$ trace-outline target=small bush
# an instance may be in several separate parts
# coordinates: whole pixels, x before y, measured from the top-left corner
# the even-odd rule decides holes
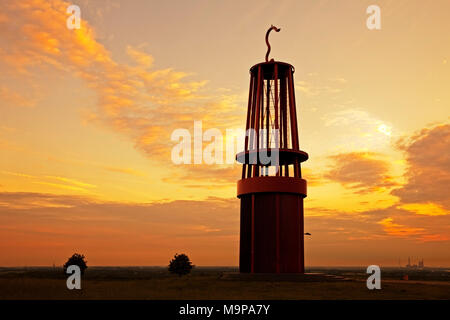
[[[194,267],[191,262],[188,256],[184,254],[175,254],[174,258],[170,261],[168,271],[174,274],[178,274],[180,276],[185,275],[190,273],[192,268]]]
[[[85,261],[85,256],[81,254],[75,253],[74,253],[63,266],[64,272],[65,274],[67,270],[67,268],[71,265],[75,265],[79,266],[82,275],[83,275],[85,270],[85,269],[89,268],[87,266],[87,261]]]

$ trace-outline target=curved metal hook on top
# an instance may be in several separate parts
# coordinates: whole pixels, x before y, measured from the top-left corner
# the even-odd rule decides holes
[[[269,34],[272,30],[276,30],[274,31],[278,32],[282,29],[276,27],[272,25],[271,26],[266,33],[266,35],[265,40],[268,47],[267,52],[265,57],[265,61],[268,62],[269,54],[271,50],[271,47],[269,43],[268,36],[269,38]],[[274,61],[274,59],[269,60],[272,61]]]

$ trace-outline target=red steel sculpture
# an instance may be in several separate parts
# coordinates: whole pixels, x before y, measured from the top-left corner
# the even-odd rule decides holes
[[[241,202],[240,219],[240,259],[239,264],[241,273],[304,273],[304,225],[303,200],[306,196],[306,180],[302,179],[301,170],[301,162],[308,160],[308,154],[299,149],[298,131],[293,77],[294,67],[287,63],[269,60],[270,46],[268,39],[270,30],[281,31],[273,26],[267,31],[266,40],[268,48],[265,62],[254,65],[250,70],[250,83],[246,127],[248,134],[245,139],[245,150],[236,155],[236,160],[243,164],[242,178],[237,185],[237,195]],[[278,150],[277,160],[267,164],[267,156],[275,155]]]

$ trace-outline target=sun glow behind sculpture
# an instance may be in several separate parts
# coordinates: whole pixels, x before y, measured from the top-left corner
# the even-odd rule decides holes
[[[384,124],[380,124],[377,128],[378,131],[390,137],[392,135],[391,128],[388,126]]]

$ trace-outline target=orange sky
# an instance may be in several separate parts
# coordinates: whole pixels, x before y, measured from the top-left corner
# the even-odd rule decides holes
[[[240,176],[240,165],[174,165],[171,160],[171,133],[178,128],[192,129],[194,121],[203,121],[203,129],[216,128],[220,130],[242,128],[245,124],[250,66],[263,60],[266,49],[263,35],[271,23],[281,28],[281,32],[271,35],[272,57],[294,65],[301,148],[311,155],[303,167],[309,193],[305,201],[305,230],[313,235],[306,238],[306,265],[392,265],[405,264],[408,256],[424,258],[426,265],[450,266],[450,113],[450,18],[450,3],[444,0],[427,3],[420,1],[221,1],[76,1],[81,10],[81,29],[69,30],[66,25],[68,2],[57,0],[5,0],[0,7],[0,266],[62,264],[74,251],[87,255],[89,265],[165,265],[175,252],[186,252],[196,265],[238,265],[239,202],[236,196],[236,182]],[[373,3],[381,7],[381,30],[366,29],[366,8]]]

